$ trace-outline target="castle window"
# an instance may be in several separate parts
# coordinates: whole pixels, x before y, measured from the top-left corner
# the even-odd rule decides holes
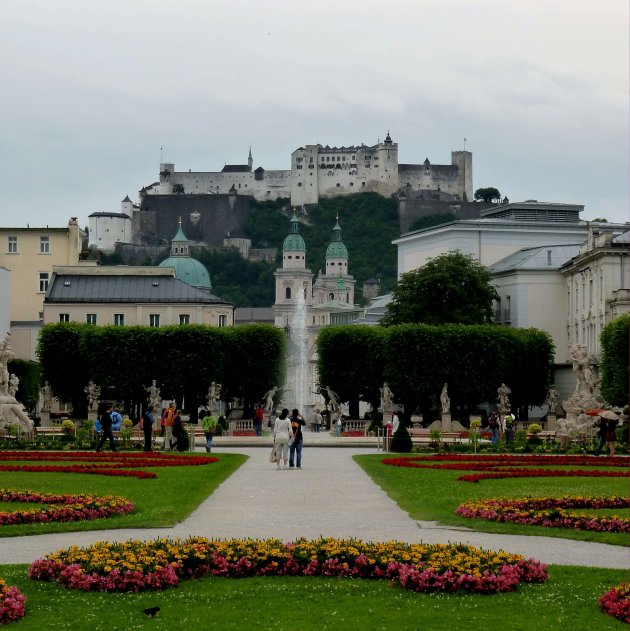
[[[334,295],[331,291],[331,293],[329,293],[329,299],[330,301],[334,300]]]
[[[298,169],[302,169],[302,165],[299,164],[295,167]]]
[[[344,156],[342,156],[342,161],[346,162],[344,161],[346,161],[346,157]]]
[[[340,187],[340,183],[338,183],[337,182],[336,187]]]
[[[364,186],[365,188],[366,183],[364,182],[361,183],[363,188]]]
[[[291,299],[291,288],[289,287],[288,286],[285,290],[285,299]]]
[[[352,181],[350,184],[351,188],[354,184]]]
[[[302,183],[300,181],[298,184],[298,187],[302,187]]]

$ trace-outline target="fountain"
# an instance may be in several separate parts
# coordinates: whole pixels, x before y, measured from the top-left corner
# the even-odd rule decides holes
[[[283,394],[284,405],[297,407],[304,415],[308,394],[309,381],[308,374],[308,338],[307,319],[309,307],[306,301],[305,290],[297,292],[295,310],[291,321],[288,325],[288,350],[286,383]]]

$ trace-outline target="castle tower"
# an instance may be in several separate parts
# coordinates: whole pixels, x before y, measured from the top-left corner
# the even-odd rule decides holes
[[[290,222],[290,230],[283,243],[282,253],[283,259],[282,268],[278,268],[274,274],[276,281],[276,287],[274,309],[274,320],[276,326],[285,327],[294,313],[297,302],[297,292],[303,291],[307,305],[312,304],[312,281],[313,275],[310,269],[305,268],[305,258],[306,248],[304,240],[299,231],[299,220],[294,213]]]
[[[248,164],[249,170],[251,173],[253,166],[253,159],[251,149],[251,147],[250,146],[248,158]]]
[[[460,191],[461,199],[464,201],[473,201],[474,198],[473,193],[472,168],[472,153],[469,151],[452,151],[451,154],[452,164],[458,166],[458,187]]]

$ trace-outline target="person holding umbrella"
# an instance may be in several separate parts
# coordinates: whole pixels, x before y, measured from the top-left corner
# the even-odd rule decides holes
[[[619,415],[610,410],[600,409],[586,410],[586,415],[599,417],[599,429],[598,434],[599,440],[599,444],[593,455],[599,456],[604,445],[607,445],[611,456],[615,455],[616,428],[620,419]]]

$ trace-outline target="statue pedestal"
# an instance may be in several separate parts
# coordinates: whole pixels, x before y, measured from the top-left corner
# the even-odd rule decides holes
[[[557,418],[555,414],[548,414],[547,417],[546,430],[549,431],[556,431],[557,429]]]
[[[98,417],[98,412],[95,410],[88,410],[88,420],[96,421]]]
[[[451,432],[452,430],[451,419],[451,413],[442,413],[441,418],[441,423],[442,427],[441,428],[442,432]]]
[[[43,427],[50,427],[51,425],[50,416],[50,412],[48,411],[41,411],[40,414],[40,426]]]

